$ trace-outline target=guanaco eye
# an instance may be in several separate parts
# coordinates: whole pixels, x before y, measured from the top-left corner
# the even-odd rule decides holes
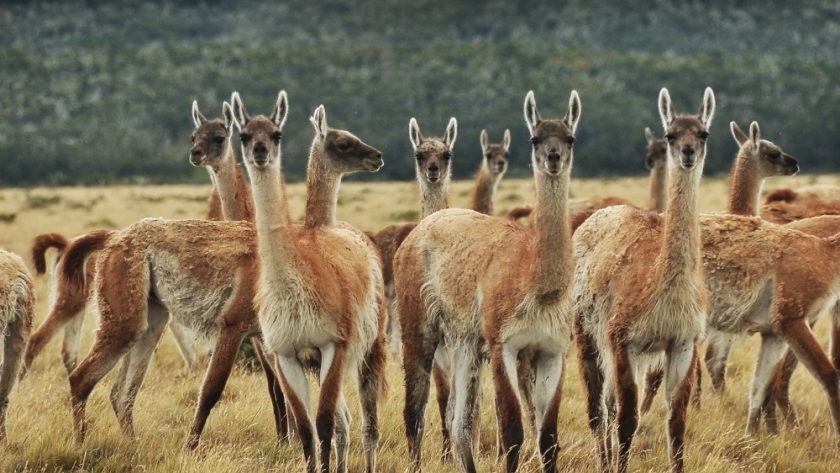
[[[530,141],[534,148],[535,148],[539,145],[539,141],[537,137],[532,137],[530,140]]]
[[[709,133],[706,131],[701,131],[699,134],[700,139],[705,140],[709,137]]]
[[[570,137],[568,138],[567,138],[566,142],[569,146],[573,145],[576,141],[575,137]]]
[[[273,133],[271,136],[272,142],[273,140],[275,144],[278,144],[280,141],[282,137],[282,132],[278,132],[280,131]]]
[[[776,152],[768,154],[768,158],[772,161],[779,161],[781,158],[781,154],[777,152]]]
[[[673,144],[676,139],[675,135],[669,133],[665,135],[665,138],[667,142]]]
[[[195,141],[195,136],[193,135],[191,135],[190,138],[191,143],[194,143]]]
[[[219,136],[215,137],[214,138],[214,142],[218,145],[220,145],[224,144],[225,140],[225,137]]]
[[[336,144],[336,148],[341,152],[345,152],[349,151],[352,146],[350,143],[346,142],[339,142],[337,143]]]
[[[443,154],[442,158],[444,161],[448,161],[451,160],[452,156],[450,152],[449,154],[448,152],[444,154]]]
[[[418,162],[422,160],[422,155],[418,153],[414,155],[414,157]]]
[[[240,139],[243,145],[248,145],[252,137],[248,134],[240,134]]]

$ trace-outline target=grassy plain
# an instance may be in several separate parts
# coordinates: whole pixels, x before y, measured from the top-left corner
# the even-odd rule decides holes
[[[205,364],[195,373],[187,372],[169,335],[164,335],[135,408],[136,440],[123,439],[107,398],[116,369],[94,391],[87,411],[91,423],[86,444],[80,449],[72,441],[68,381],[59,355],[60,341],[53,340],[12,395],[8,425],[10,444],[0,449],[0,472],[78,471],[83,472],[199,472],[303,471],[304,464],[298,440],[278,445],[274,437],[271,410],[262,375],[237,367],[219,404],[212,413],[197,453],[183,449]],[[691,409],[688,420],[686,469],[694,472],[807,472],[840,471],[840,447],[831,427],[824,393],[802,367],[793,378],[792,397],[802,421],[799,427],[783,430],[779,436],[744,436],[748,385],[757,349],[757,336],[737,342],[731,360],[727,392],[719,397],[705,390],[701,410]],[[0,247],[25,255],[34,235],[51,231],[73,236],[99,228],[120,228],[143,217],[203,218],[209,186],[127,186],[121,187],[6,189],[0,192]],[[365,230],[375,230],[393,221],[416,219],[419,199],[415,183],[345,183],[340,193],[339,217]],[[565,471],[595,471],[594,442],[588,428],[574,349],[571,349],[560,416],[560,468]],[[380,472],[405,472],[407,452],[402,421],[403,383],[397,360],[389,360],[390,393],[381,409],[382,439],[379,458]],[[665,407],[659,398],[651,412],[642,418],[631,461],[633,471],[667,471],[664,425]],[[646,178],[623,178],[607,180],[573,180],[572,197],[618,195],[643,206],[648,199]],[[501,471],[494,454],[494,419],[489,375],[486,371],[479,471]],[[430,401],[423,456],[426,470],[456,472],[452,464],[440,465],[439,415]],[[526,180],[503,180],[496,197],[497,213],[533,200],[533,182]],[[723,210],[727,199],[727,183],[724,178],[703,178],[700,207],[705,211]],[[353,418],[350,472],[364,468],[354,387],[347,390]],[[799,176],[769,181],[765,190],[816,183],[840,184],[836,176]],[[302,218],[305,189],[301,183],[287,186],[293,218]],[[461,180],[452,185],[452,206],[468,206],[472,183]],[[45,317],[48,299],[47,278],[37,278],[38,306],[36,325]],[[87,352],[95,325],[94,316],[87,319],[81,356]],[[521,472],[540,471],[537,459],[525,459]],[[817,324],[818,338],[827,346],[827,320]]]

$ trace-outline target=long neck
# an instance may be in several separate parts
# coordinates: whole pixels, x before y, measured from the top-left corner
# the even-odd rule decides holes
[[[701,270],[700,253],[700,233],[698,205],[699,184],[702,173],[702,162],[690,171],[684,170],[669,157],[668,170],[668,198],[664,214],[664,239],[655,265],[659,268],[662,285],[672,284],[675,280],[684,277],[694,277]]]
[[[729,214],[748,215],[757,216],[760,205],[760,201],[761,189],[764,181],[759,172],[756,162],[747,155],[747,152],[743,147],[736,157],[731,173],[730,197],[729,206]]]
[[[298,260],[299,256],[294,241],[292,230],[292,225],[283,181],[280,166],[276,165],[260,170],[251,169],[255,214],[255,224],[257,232],[259,253],[263,273],[281,276],[284,274],[295,273],[295,268],[299,268]]]
[[[650,208],[656,212],[661,214],[664,210],[667,199],[667,167],[664,165],[656,165],[651,168],[650,173]]]
[[[336,208],[341,178],[341,174],[328,168],[322,144],[316,139],[311,148],[307,171],[307,195],[305,208],[304,227],[309,228],[336,225]]]
[[[491,175],[485,160],[483,161],[476,177],[476,180],[471,209],[482,214],[493,215],[493,201],[498,179],[494,179]]]
[[[449,207],[448,197],[449,191],[450,178],[447,176],[435,183],[430,183],[419,177],[418,178],[421,192],[422,210],[421,219],[438,211]]]
[[[554,179],[535,169],[536,191],[536,199],[531,216],[533,228],[536,234],[535,261],[533,266],[532,283],[536,295],[550,299],[557,295],[557,291],[571,284],[571,276],[573,269],[571,245],[571,232],[568,207],[569,179],[568,172]]]
[[[240,220],[253,221],[253,200],[251,192],[242,172],[241,166],[237,165],[232,147],[229,146],[221,165],[217,168],[211,168],[211,176],[220,198],[223,215],[225,220],[233,221]]]

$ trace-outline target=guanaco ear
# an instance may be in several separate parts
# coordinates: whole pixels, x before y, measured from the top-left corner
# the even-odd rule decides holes
[[[287,117],[288,109],[288,102],[287,95],[285,90],[281,90],[278,95],[277,101],[275,105],[270,118],[273,123],[282,129],[283,126]]]
[[[411,117],[409,125],[409,133],[412,144],[415,152],[420,145],[423,139],[422,135],[420,131],[419,126],[415,118]]]
[[[659,111],[665,132],[667,133],[669,126],[673,122],[675,115],[674,109],[671,100],[670,96],[666,88],[662,88],[660,92],[658,103]]]
[[[251,119],[244,107],[244,106],[238,92],[234,91],[232,95],[231,100],[231,104],[233,111],[234,122],[237,124],[237,128],[240,132],[247,124]]]
[[[482,150],[482,153],[486,153],[486,151],[488,144],[488,137],[487,133],[485,129],[484,128],[481,132],[480,137],[480,142]]]
[[[525,98],[524,111],[525,117],[530,133],[533,135],[535,129],[541,120],[537,108],[533,91],[529,91]]]
[[[325,139],[327,134],[328,128],[326,120],[326,114],[324,106],[320,105],[315,111],[310,119],[315,128],[316,132],[321,140]]]
[[[503,141],[502,145],[505,150],[506,152],[507,150],[508,152],[511,141],[510,130],[506,129],[504,134]]]
[[[230,134],[235,123],[232,107],[227,101],[223,101],[223,120],[225,128]]]
[[[740,128],[734,120],[730,124],[730,129],[733,137],[739,146],[743,146],[748,139],[746,135]]]
[[[653,144],[655,140],[655,136],[648,126],[645,129],[645,135],[648,146],[649,145]]]
[[[711,88],[707,87],[704,94],[703,102],[700,107],[699,116],[701,121],[708,130],[710,128],[715,109],[715,98]]]
[[[570,129],[573,134],[575,133],[581,114],[581,103],[577,92],[574,89],[571,93],[568,108],[563,120]]]
[[[457,135],[457,121],[453,116],[449,122],[445,132],[444,139],[444,143],[448,148],[452,149]]]
[[[750,126],[750,136],[749,138],[753,145],[756,150],[758,149],[761,138],[759,124],[755,121],[753,121]]]
[[[198,105],[195,99],[192,104],[192,116],[196,128],[200,127],[203,124],[207,122],[207,119],[203,116],[199,110]]]

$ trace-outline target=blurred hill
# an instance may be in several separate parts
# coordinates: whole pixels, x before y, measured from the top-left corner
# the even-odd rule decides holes
[[[630,2],[611,0],[537,2],[440,0],[406,2],[399,0],[286,0],[282,2],[90,1],[0,2],[0,184],[7,186],[121,182],[207,182],[206,172],[188,165],[191,102],[195,99],[209,118],[221,115],[221,102],[238,89],[250,114],[269,113],[280,88],[289,92],[291,112],[284,131],[284,164],[288,180],[301,179],[313,131],[307,117],[323,102],[330,126],[348,129],[385,153],[386,167],[365,179],[412,179],[412,154],[407,132],[409,118],[416,117],[425,136],[441,135],[450,116],[458,117],[459,127],[453,163],[455,178],[471,177],[480,160],[479,132],[486,127],[492,141],[499,142],[506,127],[512,131],[512,174],[528,175],[529,145],[521,108],[526,92],[533,89],[543,117],[563,115],[572,88],[580,93],[584,113],[578,130],[574,176],[643,174],[644,127],[662,133],[655,102],[660,87],[668,87],[678,112],[696,112],[706,85],[716,90],[717,106],[706,173],[727,173],[736,148],[727,126],[734,119],[744,128],[758,119],[764,135],[799,159],[803,172],[838,172],[840,161],[840,2],[822,0],[782,1]]]

